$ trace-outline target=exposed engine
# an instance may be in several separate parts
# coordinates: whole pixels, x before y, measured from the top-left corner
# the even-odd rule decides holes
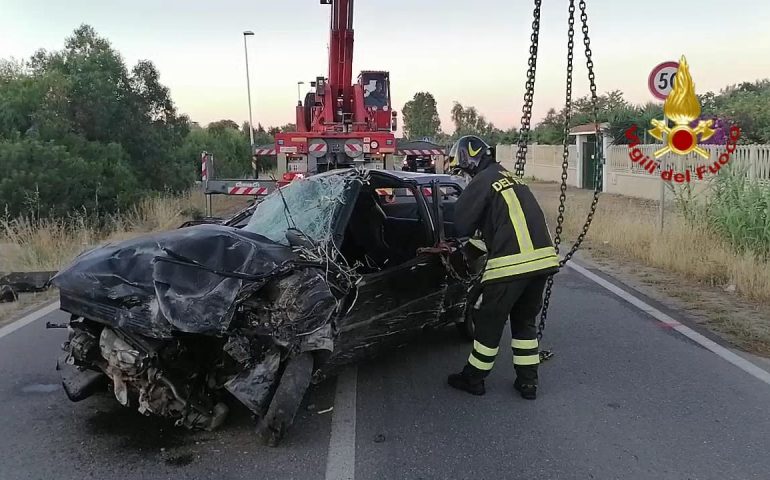
[[[219,335],[202,335],[180,332],[165,338],[153,338],[112,325],[102,319],[98,321],[76,316],[70,323],[70,337],[63,347],[65,353],[59,364],[65,389],[71,401],[79,401],[93,394],[101,381],[121,405],[136,409],[144,415],[155,415],[173,419],[177,425],[193,429],[213,430],[222,425],[229,411],[224,401],[226,394],[230,394],[260,417],[266,413],[283,361],[304,351],[332,350],[330,317],[338,305],[323,275],[314,269],[304,269],[270,282],[250,294],[235,311],[227,329]],[[87,311],[87,305],[63,294],[63,302],[72,310]]]
[[[137,408],[140,413],[147,415],[152,414],[175,419],[177,426],[210,430],[220,427],[228,412],[227,406],[207,393],[207,386],[215,386],[217,379],[216,372],[195,371],[200,364],[194,361],[196,354],[193,349],[185,346],[180,342],[162,342],[130,337],[126,334],[91,322],[82,320],[72,323],[70,340],[64,347],[67,354],[66,363],[73,366],[96,367],[109,377],[112,392],[119,403],[127,407]],[[66,389],[71,398],[78,393]]]

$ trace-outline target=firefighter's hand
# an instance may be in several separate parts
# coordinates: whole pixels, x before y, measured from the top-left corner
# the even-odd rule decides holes
[[[458,246],[457,244],[451,241],[445,241],[439,243],[433,247],[429,247],[423,248],[418,249],[418,253],[450,254],[457,250]]]

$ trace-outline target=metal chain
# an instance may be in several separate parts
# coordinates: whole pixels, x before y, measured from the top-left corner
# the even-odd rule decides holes
[[[574,0],[570,0],[570,21],[568,57],[567,95],[564,140],[564,153],[559,212],[557,223],[556,235],[554,242],[557,254],[559,247],[563,221],[564,203],[566,196],[566,184],[568,164],[568,139],[571,102],[573,43],[572,38],[574,31]],[[598,123],[597,94],[590,42],[585,0],[580,0],[579,5],[581,12],[582,31],[584,38],[585,51],[592,101],[592,110],[597,143],[601,142],[601,135]],[[560,263],[560,267],[564,266],[572,257],[582,243],[590,227],[598,203],[598,199],[601,188],[601,178],[602,152],[601,148],[596,148],[599,159],[595,173],[595,188],[592,201],[588,215],[581,232],[576,241]],[[550,275],[547,281],[537,336],[539,340],[542,339],[553,283],[553,275]],[[550,352],[546,352],[549,357]]]
[[[562,170],[560,190],[560,200],[554,240],[554,245],[557,255],[559,252],[559,248],[561,241],[561,232],[562,234],[565,207],[569,159],[569,131],[571,118],[572,102],[573,67],[574,51],[574,26],[575,0],[570,0],[569,5],[569,21],[566,89],[563,149],[563,155]],[[537,334],[538,340],[542,339],[552,289],[554,281],[554,276],[550,275],[547,280],[540,320]]]
[[[521,121],[521,125],[515,170],[515,175],[521,179],[524,174],[524,166],[526,161],[527,145],[529,137],[533,101],[534,97],[535,79],[540,23],[540,16],[541,0],[535,0],[535,6],[533,14],[530,54],[528,65],[526,88],[522,110],[523,115]]]
[[[602,143],[602,136],[598,122],[598,106],[597,87],[595,81],[595,76],[593,69],[592,52],[591,52],[585,0],[581,0],[580,4],[582,27],[585,49],[592,101],[592,110],[595,127],[595,135],[597,147]],[[599,173],[603,162],[603,148],[595,148],[600,161],[598,162],[594,173],[595,177],[595,188],[591,206],[585,223],[581,233],[573,246],[561,263],[562,267],[571,258],[582,243],[588,231],[595,212],[602,186],[600,181],[602,177]]]

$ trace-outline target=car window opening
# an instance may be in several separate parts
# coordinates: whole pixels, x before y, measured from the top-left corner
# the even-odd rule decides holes
[[[341,251],[348,263],[352,265],[356,262],[361,262],[360,273],[369,273],[396,266],[417,257],[417,249],[432,246],[432,240],[429,235],[429,223],[420,210],[413,190],[403,185],[389,185],[379,178],[372,178],[369,184],[363,185],[357,198],[346,231]]]

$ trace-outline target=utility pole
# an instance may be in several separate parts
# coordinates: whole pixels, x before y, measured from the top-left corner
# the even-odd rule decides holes
[[[246,66],[247,91],[248,99],[249,121],[250,149],[250,154],[252,158],[252,167],[254,178],[258,178],[256,159],[254,157],[255,150],[254,139],[254,131],[252,115],[252,106],[250,90],[249,64],[248,61],[247,37],[255,34],[251,31],[243,31]]]

